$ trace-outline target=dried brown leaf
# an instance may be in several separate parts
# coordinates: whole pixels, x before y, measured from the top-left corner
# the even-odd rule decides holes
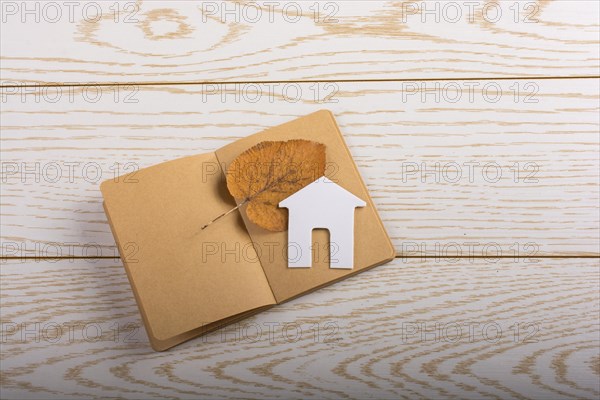
[[[226,176],[228,190],[239,203],[248,203],[246,211],[249,219],[256,224],[270,231],[282,231],[287,229],[287,209],[278,208],[279,202],[311,183],[318,178],[324,175],[326,160],[325,145],[316,142],[305,140],[291,140],[289,141],[268,141],[262,142],[240,154],[229,166]]]

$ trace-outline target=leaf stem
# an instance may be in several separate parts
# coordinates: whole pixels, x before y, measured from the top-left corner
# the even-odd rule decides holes
[[[250,198],[247,198],[244,200],[239,204],[235,207],[220,215],[215,218],[203,226],[202,226],[200,230],[203,230],[216,221],[226,216],[235,211],[250,200]]]

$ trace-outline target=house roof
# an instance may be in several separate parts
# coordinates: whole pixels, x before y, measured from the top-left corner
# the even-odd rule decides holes
[[[329,179],[323,176],[288,197],[279,203],[279,207],[284,207],[289,208],[301,204],[305,206],[309,205],[314,206],[322,206],[323,204],[348,205],[354,207],[363,207],[367,204],[361,199]]]

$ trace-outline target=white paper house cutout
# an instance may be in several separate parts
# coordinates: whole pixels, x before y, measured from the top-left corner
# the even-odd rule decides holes
[[[330,268],[343,269],[352,269],[354,264],[354,215],[356,207],[363,207],[367,204],[361,199],[325,177],[321,177],[315,181],[280,202],[279,207],[289,208],[288,239],[288,268],[312,267],[312,231],[316,228],[323,228],[328,230],[330,235]]]

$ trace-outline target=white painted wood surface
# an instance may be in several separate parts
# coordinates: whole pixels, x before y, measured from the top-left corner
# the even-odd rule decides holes
[[[337,83],[330,88],[308,84],[257,89],[252,86],[139,86],[132,103],[125,102],[123,94],[134,90],[121,88],[117,103],[112,88],[97,88],[101,96],[99,102],[89,102],[93,89],[40,89],[39,103],[34,94],[7,94],[2,116],[2,157],[5,168],[2,189],[3,222],[2,241],[4,256],[115,256],[114,242],[102,208],[99,181],[177,157],[215,150],[226,143],[325,107],[333,111],[399,254],[434,255],[475,254],[479,256],[600,255],[598,198],[600,188],[598,80],[592,79],[551,80],[475,81],[470,90],[463,81],[426,82],[425,90],[416,92],[423,82],[399,82]],[[302,94],[301,99],[281,97],[288,91]],[[501,95],[494,94],[495,84],[503,91]],[[520,88],[515,100],[514,89]]]
[[[262,313],[247,320],[162,353],[154,353],[149,346],[123,269],[117,261],[12,261],[2,264],[3,341],[2,346],[3,397],[60,398],[105,397],[151,398],[177,397],[264,398],[597,398],[600,393],[598,377],[600,292],[598,260],[565,260],[547,259],[535,264],[506,260],[490,263],[482,260],[440,261],[398,260]]]
[[[492,398],[598,398],[600,394],[600,227],[599,6],[597,1],[501,1],[502,18],[494,22],[494,2],[477,2],[471,17],[464,2],[429,2],[427,14],[421,2],[363,1],[319,2],[316,22],[313,2],[298,2],[303,12],[298,22],[287,22],[277,5],[273,22],[265,18],[253,23],[239,13],[223,21],[215,14],[202,21],[202,2],[131,1],[98,3],[104,16],[94,24],[94,2],[77,2],[70,21],[68,5],[57,2],[63,17],[54,23],[50,2],[26,2],[34,11],[23,18],[22,2],[2,1],[0,60],[1,114],[0,397],[5,398]],[[213,150],[229,142],[321,108],[332,109],[399,254],[397,260],[165,352],[156,354],[149,348],[141,320],[102,211],[98,181],[169,159]],[[451,23],[451,4],[456,4],[463,16]],[[38,83],[68,85],[61,88],[39,87]],[[495,181],[496,164],[503,176]],[[337,22],[324,20],[330,12]]]
[[[432,2],[368,1],[281,1],[273,7],[263,2],[168,1],[78,2],[70,7],[57,2],[58,8],[38,3],[3,2],[1,85],[30,83],[155,82],[332,80],[521,77],[598,75],[600,63],[598,37],[600,31],[598,2],[585,0],[472,2]],[[263,8],[257,12],[256,3]]]

